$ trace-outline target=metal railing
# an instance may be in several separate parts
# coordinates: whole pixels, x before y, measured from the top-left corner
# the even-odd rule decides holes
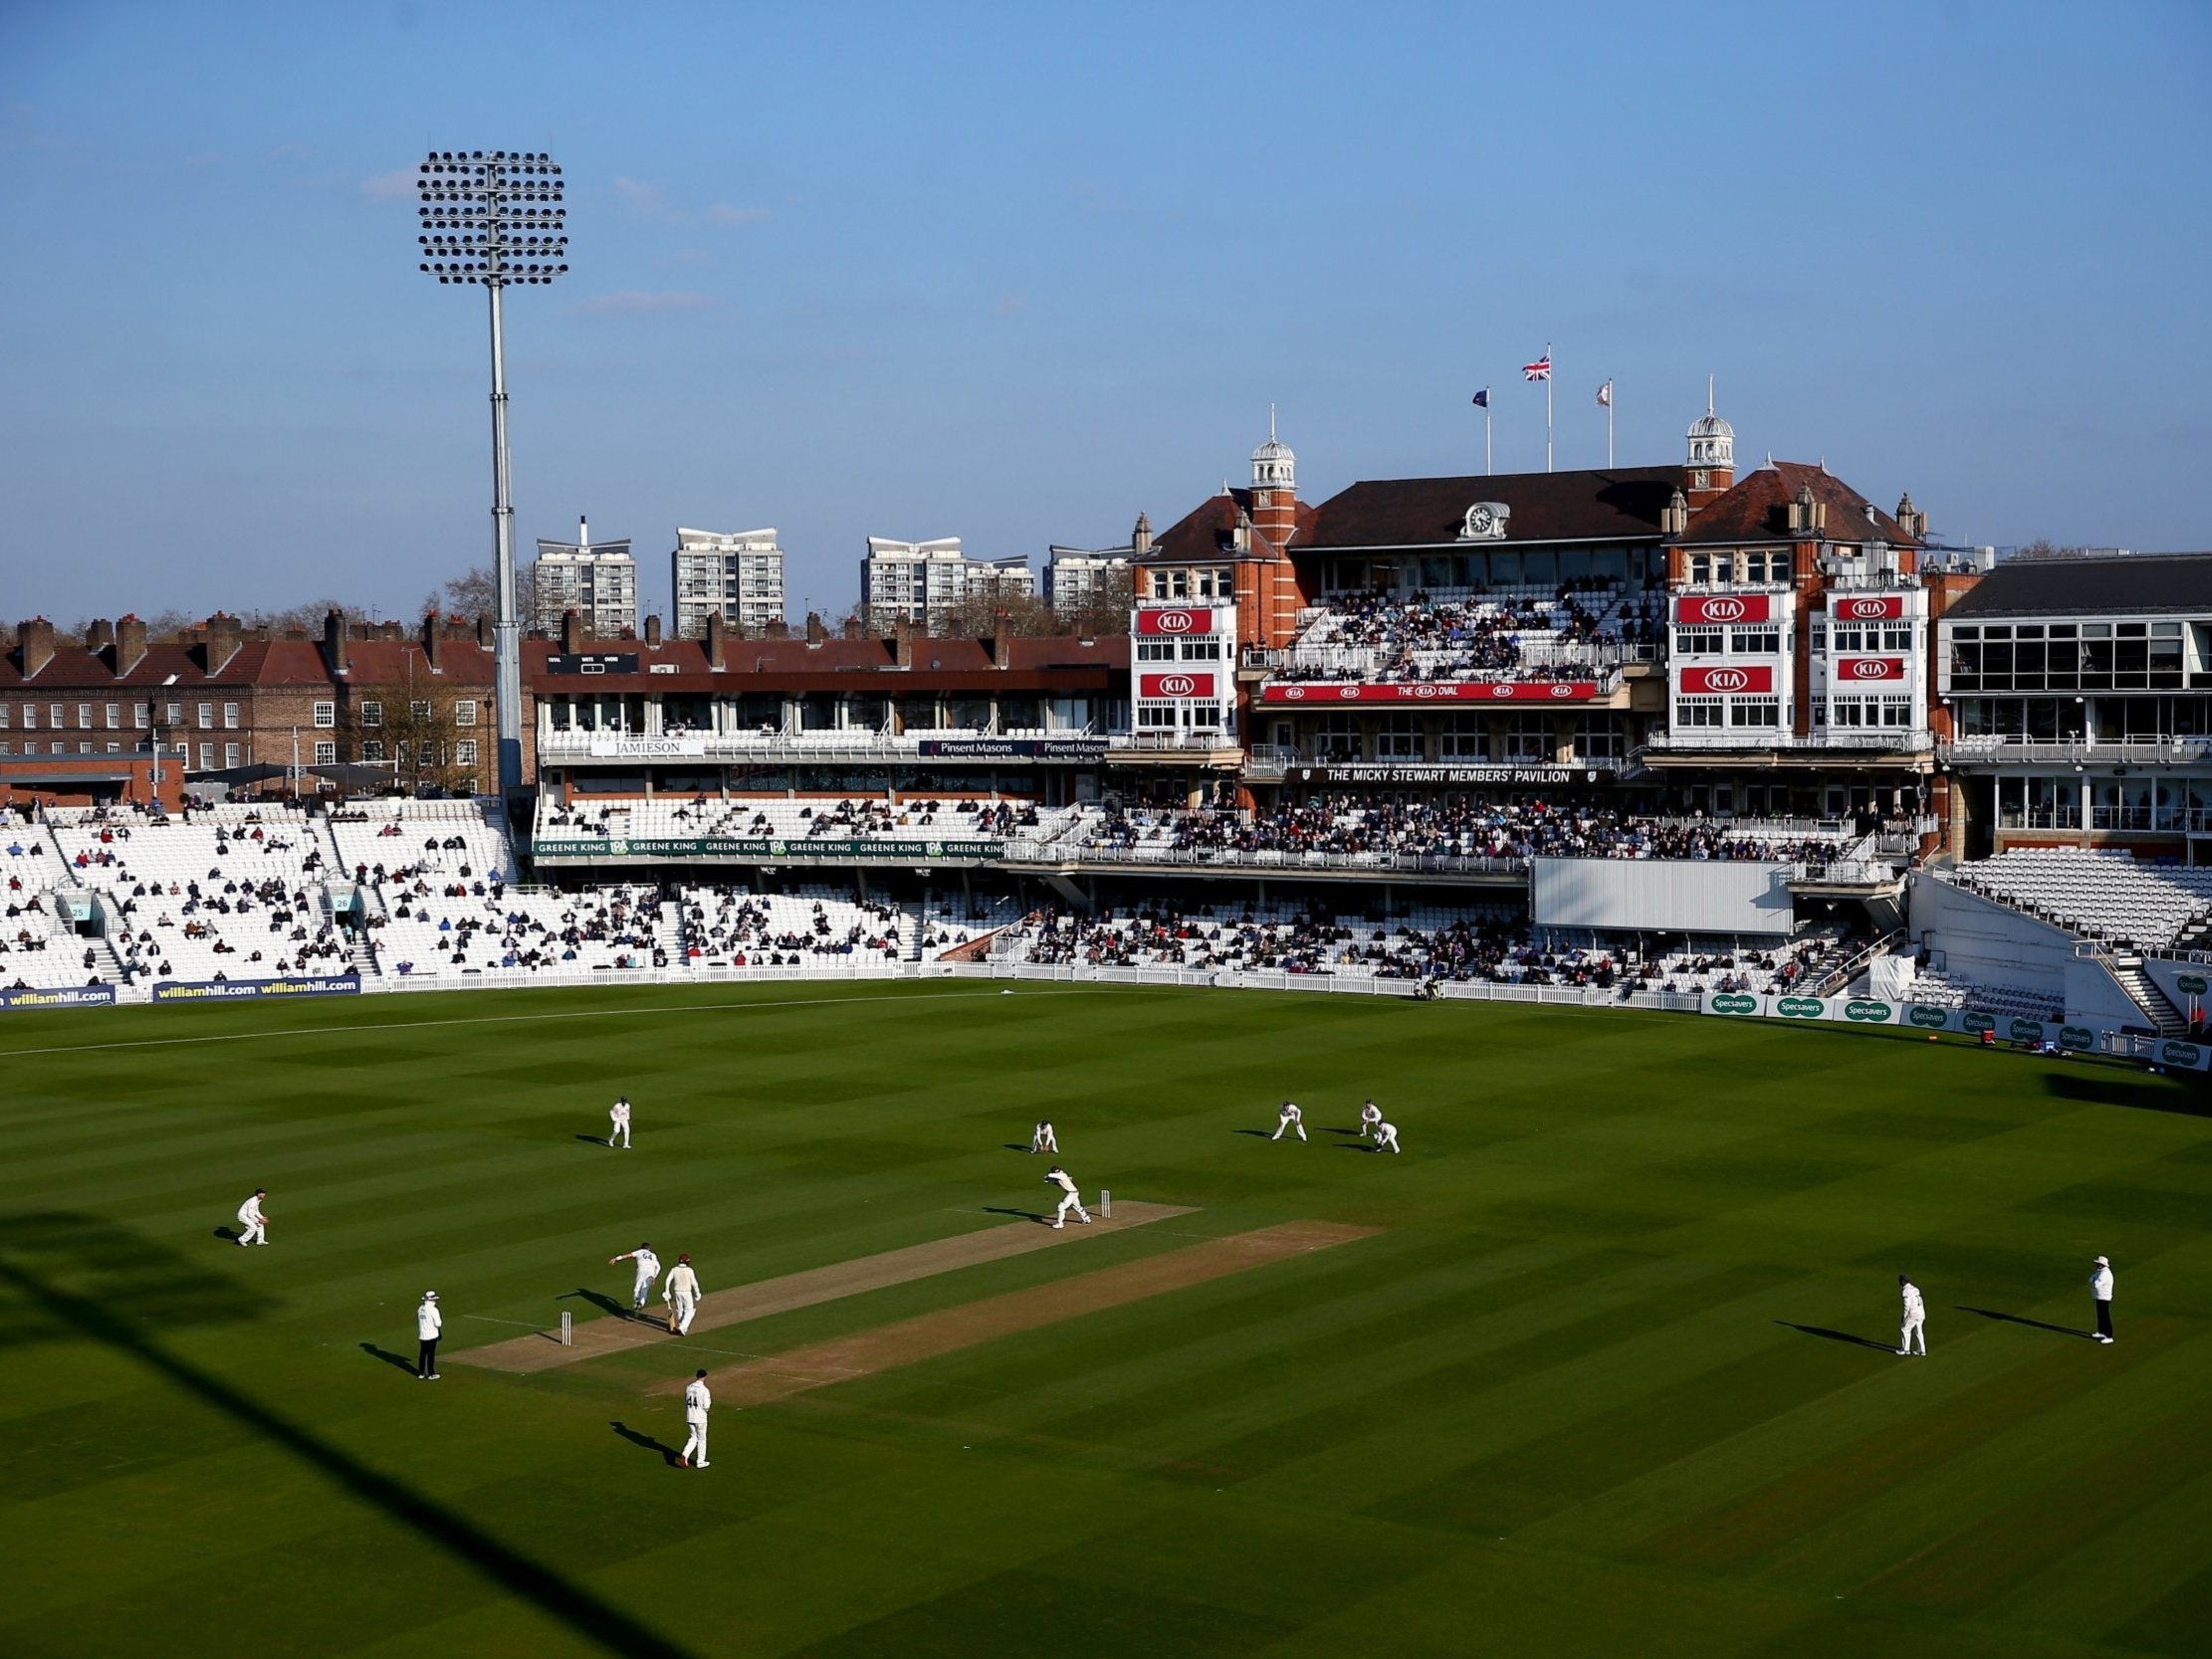
[[[2007,735],[1965,735],[1943,739],[1936,744],[1937,758],[1953,764],[2047,762],[2070,764],[2109,763],[2145,766],[2196,763],[2212,758],[2212,736],[2177,736],[2097,740],[2084,737],[2058,738],[2031,738]]]
[[[1528,866],[1526,859],[1408,853],[1297,852],[1136,844],[1112,845],[1019,842],[1006,844],[1001,856],[1004,863],[1049,863],[1077,867],[1095,865],[1146,868],[1226,868],[1257,871],[1284,870],[1363,872],[1400,872],[1411,874],[1525,877]]]

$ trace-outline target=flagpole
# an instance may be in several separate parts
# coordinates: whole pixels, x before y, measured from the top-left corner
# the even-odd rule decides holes
[[[1607,414],[1608,436],[1607,464],[1609,472],[1615,465],[1614,426],[1614,398],[1613,383],[1610,379],[1607,384],[1608,388]]]
[[[1485,477],[1494,471],[1492,459],[1492,441],[1491,412],[1486,404],[1484,408],[1485,426]]]
[[[1553,381],[1556,375],[1556,364],[1552,359],[1552,346],[1548,341],[1544,356],[1549,369],[1545,380],[1546,388],[1547,418],[1546,470],[1549,474],[1553,470]]]

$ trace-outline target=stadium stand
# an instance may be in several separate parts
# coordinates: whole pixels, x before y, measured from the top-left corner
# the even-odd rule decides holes
[[[1358,594],[1340,596],[1311,612],[1275,678],[1298,682],[1478,680],[1539,680],[1583,676],[1619,660],[1625,646],[1655,640],[1661,626],[1655,597],[1629,594],[1620,584],[1584,579],[1551,588],[1507,588],[1459,597]]]
[[[2009,851],[1956,869],[1950,876],[1961,888],[1992,898],[2086,936],[2151,950],[2189,945],[2212,924],[2212,869],[2167,868],[2141,863],[2127,853],[2072,848],[2038,848]]]
[[[612,802],[586,808],[544,801],[540,807],[535,834],[548,838],[599,837],[641,839],[900,839],[923,835],[969,839],[1048,836],[1065,814],[1041,810],[1031,801],[950,797],[917,797],[891,801],[863,798],[795,800],[783,796],[726,799],[700,797],[688,802],[657,799]]]

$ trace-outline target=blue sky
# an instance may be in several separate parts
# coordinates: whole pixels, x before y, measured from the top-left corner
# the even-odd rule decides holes
[[[548,149],[568,177],[573,274],[510,301],[517,536],[630,535],[650,608],[664,609],[675,526],[781,529],[793,610],[849,606],[864,536],[963,536],[983,556],[1122,540],[1140,510],[1163,527],[1247,467],[1274,402],[1309,500],[1362,478],[1479,471],[1482,434],[1470,393],[1493,386],[1497,470],[1543,466],[1542,398],[1517,365],[1554,344],[1561,467],[1603,463],[1599,381],[1616,380],[1621,464],[1673,463],[1712,372],[1742,459],[1818,459],[1885,505],[1907,488],[1947,538],[2205,548],[2212,124],[2212,9],[2200,4],[1388,5],[128,5],[80,1],[0,7],[0,616],[278,606],[330,593],[398,614],[490,551],[484,301],[415,275],[413,166],[432,146]]]

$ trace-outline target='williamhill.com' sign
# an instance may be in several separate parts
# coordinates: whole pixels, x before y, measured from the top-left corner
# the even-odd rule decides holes
[[[254,980],[179,982],[166,980],[152,985],[153,1001],[195,1001],[345,994],[357,994],[361,988],[358,977],[332,975]]]
[[[31,988],[0,991],[0,1010],[22,1009],[27,1010],[111,1005],[115,1002],[114,987],[108,985],[64,988]]]

